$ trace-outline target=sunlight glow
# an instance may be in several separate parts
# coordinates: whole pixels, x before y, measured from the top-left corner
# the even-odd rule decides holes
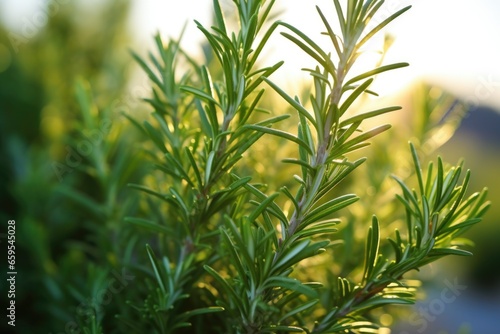
[[[375,81],[372,88],[382,95],[392,94],[416,80],[421,79],[441,86],[463,96],[474,103],[500,106],[500,46],[495,35],[500,29],[500,2],[493,0],[478,0],[473,2],[466,0],[394,0],[387,1],[373,20],[373,26],[397,10],[411,4],[413,8],[391,24],[386,31],[395,37],[395,42],[385,57],[384,64],[399,62],[410,62],[410,67],[382,75]],[[196,19],[206,26],[210,26],[212,1],[202,0],[167,1],[162,0],[133,0],[130,21],[131,30],[146,50],[153,49],[153,35],[159,31],[164,37],[177,38],[186,24],[183,47],[195,57],[201,54],[200,43],[204,38],[192,20]],[[328,39],[318,33],[324,29],[314,6],[319,6],[332,23],[336,31],[334,7],[331,0],[310,0],[307,7],[299,0],[276,1],[275,12],[280,12],[279,18],[284,21],[291,22],[321,45],[331,50]],[[275,79],[295,87],[309,77],[300,71],[301,67],[314,67],[315,63],[282,36],[276,33],[264,55],[267,63],[276,63],[283,55],[287,57],[285,65],[275,75]],[[35,0],[17,1],[5,0],[0,3],[0,15],[11,31],[19,33],[33,15],[42,10],[43,2]],[[373,43],[368,46],[363,58],[366,66],[373,64],[381,47]],[[88,8],[97,5],[97,0],[83,2]],[[232,0],[221,0],[221,4],[232,5]],[[379,33],[377,41],[383,40],[383,34]]]
[[[395,42],[385,57],[384,64],[396,62],[410,62],[410,67],[384,74],[375,80],[373,88],[381,95],[393,94],[418,79],[422,79],[439,84],[457,93],[476,98],[475,90],[486,81],[492,82],[490,89],[496,91],[481,97],[480,102],[491,103],[500,105],[500,87],[494,83],[500,82],[500,46],[492,41],[495,33],[500,30],[500,25],[496,19],[500,9],[498,4],[491,0],[484,0],[472,2],[465,0],[444,0],[440,1],[422,0],[417,2],[408,0],[395,0],[386,2],[375,22],[380,22],[391,13],[410,4],[414,7],[402,17],[391,24],[386,31],[395,36]],[[195,17],[206,26],[210,24],[211,1],[189,0],[178,2],[173,7],[169,1],[156,0],[136,1],[135,5],[138,9],[134,15],[133,25],[144,38],[149,38],[157,29],[167,36],[177,37],[184,24],[188,23],[183,45],[188,51],[195,54],[200,52],[198,43],[203,37],[192,21]],[[318,5],[326,15],[332,17],[333,9],[332,0],[314,0],[310,6],[303,7],[299,0],[289,0],[286,6],[278,1],[275,9],[283,11],[279,18],[285,21],[292,22],[300,29],[315,39],[321,45],[329,41],[317,32],[324,30],[314,5]],[[316,65],[305,54],[280,35],[276,35],[266,53],[266,62],[273,63],[280,60],[282,55],[288,56],[286,63],[275,75],[275,79],[296,87],[298,83],[308,78],[307,74],[301,73],[300,68],[306,64],[311,67]],[[373,64],[381,47],[372,43],[363,57],[366,66]],[[383,40],[383,34],[379,35],[378,41]],[[231,3],[225,0],[221,3]]]

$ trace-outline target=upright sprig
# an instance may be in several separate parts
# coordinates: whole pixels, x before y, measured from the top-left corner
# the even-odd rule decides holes
[[[113,109],[109,107],[100,109],[95,101],[89,83],[79,79],[75,84],[75,96],[79,106],[81,120],[75,123],[76,134],[67,138],[74,159],[70,165],[54,163],[62,174],[57,174],[61,181],[54,189],[53,194],[60,196],[55,202],[60,213],[66,210],[69,214],[77,209],[81,212],[75,220],[77,233],[65,241],[69,247],[81,254],[78,258],[64,259],[68,254],[62,252],[62,257],[52,269],[46,279],[46,284],[53,287],[50,291],[53,299],[66,293],[76,299],[75,305],[84,305],[90,296],[96,296],[96,291],[105,291],[109,289],[109,272],[125,269],[129,272],[133,262],[131,251],[136,244],[145,240],[130,227],[121,224],[124,217],[139,213],[138,197],[124,185],[132,180],[140,181],[147,171],[140,166],[142,155],[132,151],[129,147],[136,134],[120,120],[113,117]],[[86,312],[78,312],[74,318],[82,332],[96,334],[100,334],[106,331],[107,324],[117,313],[130,314],[124,295],[117,294],[114,299],[115,303],[102,307],[102,297],[96,297]],[[58,303],[53,306],[61,315],[74,313],[74,308]],[[72,272],[78,267],[79,272],[77,276],[59,276],[58,271]],[[69,262],[73,269],[64,268]],[[128,297],[135,296],[135,291],[129,293]]]
[[[301,103],[298,98],[292,98],[271,81],[270,85],[298,111],[301,122],[299,126],[298,137],[301,143],[299,160],[289,161],[301,165],[303,183],[295,199],[296,209],[284,236],[285,239],[291,237],[303,225],[315,204],[341,180],[334,171],[343,166],[344,176],[356,168],[362,161],[347,164],[345,155],[368,144],[367,140],[388,129],[390,125],[383,125],[365,132],[360,129],[363,120],[400,109],[399,107],[389,107],[367,112],[348,118],[343,115],[363,93],[373,93],[369,89],[375,75],[391,70],[407,66],[407,63],[398,63],[379,67],[361,74],[350,75],[350,71],[360,54],[359,50],[367,41],[385,26],[411,7],[406,7],[390,16],[370,30],[365,31],[373,17],[385,1],[348,1],[347,11],[345,15],[339,1],[334,1],[335,7],[342,32],[342,39],[335,33],[323,12],[317,7],[318,12],[337,56],[337,63],[333,61],[330,53],[326,53],[317,43],[292,25],[285,23],[280,23],[295,34],[283,33],[283,35],[298,46],[320,64],[313,70],[308,70],[313,77],[315,94],[311,94],[310,101],[313,109],[310,113]],[[357,131],[362,133],[354,136]]]
[[[189,325],[185,320],[195,314],[206,313],[223,310],[219,307],[190,310],[186,313],[179,313],[180,306],[187,299],[192,285],[204,275],[200,261],[206,265],[213,264],[219,255],[205,243],[216,237],[223,213],[231,215],[229,208],[241,194],[251,177],[239,178],[231,175],[231,171],[242,156],[263,134],[245,125],[252,122],[254,113],[262,111],[259,105],[264,92],[260,87],[265,78],[271,75],[281,66],[282,62],[268,67],[257,67],[260,54],[277,25],[265,26],[275,1],[254,0],[246,1],[233,1],[238,13],[239,30],[232,33],[226,23],[219,0],[213,0],[215,24],[209,29],[196,21],[197,26],[206,38],[208,48],[218,63],[211,66],[215,75],[209,72],[209,64],[199,65],[182,51],[179,41],[171,41],[165,47],[160,37],[156,37],[159,57],[150,54],[151,67],[139,57],[135,56],[153,83],[153,97],[146,99],[155,109],[153,115],[158,125],[154,126],[147,121],[141,127],[162,154],[151,152],[157,162],[156,166],[164,176],[166,190],[161,184],[155,189],[141,185],[131,185],[157,197],[168,204],[167,218],[156,221],[140,218],[129,218],[128,222],[161,234],[159,251],[163,254],[163,260],[156,259],[156,252],[151,246],[146,249],[153,268],[152,275],[156,281],[157,293],[147,299],[142,311],[155,320],[157,330],[164,333]],[[279,116],[255,123],[259,126],[269,126],[289,116]],[[185,74],[178,80],[179,68],[183,68]],[[168,316],[161,316],[165,310]],[[196,304],[193,300],[187,301]]]
[[[297,111],[300,122],[297,135],[260,124],[246,125],[251,129],[283,138],[297,145],[299,151],[298,158],[288,158],[283,161],[301,166],[302,176],[294,176],[300,187],[294,196],[285,186],[280,191],[291,200],[294,210],[290,218],[273,202],[279,193],[268,196],[249,184],[244,187],[257,198],[255,211],[237,221],[229,220],[225,232],[225,242],[233,252],[228,253],[235,266],[238,283],[225,279],[211,268],[207,268],[217,279],[233,304],[222,302],[226,309],[233,310],[235,317],[241,319],[236,330],[246,333],[307,330],[307,322],[301,315],[310,312],[317,303],[314,299],[319,283],[305,283],[289,276],[296,265],[306,259],[324,251],[330,240],[312,241],[319,236],[325,236],[335,232],[338,219],[332,217],[333,213],[357,201],[357,197],[353,193],[331,198],[332,189],[336,186],[362,163],[364,158],[350,163],[346,158],[350,152],[368,145],[367,140],[390,128],[387,124],[364,132],[360,126],[365,119],[399,109],[399,107],[391,107],[370,111],[350,117],[344,116],[352,104],[364,93],[374,93],[368,90],[374,75],[408,65],[404,63],[383,66],[361,74],[350,75],[350,71],[359,54],[360,47],[378,31],[409,8],[405,8],[386,19],[369,31],[364,31],[384,1],[350,1],[345,17],[338,1],[334,1],[343,34],[342,40],[334,32],[322,11],[318,7],[318,12],[337,55],[337,62],[310,38],[292,25],[284,22],[278,23],[293,33],[283,32],[284,36],[298,46],[319,63],[315,70],[308,70],[313,78],[315,92],[311,96],[312,111],[307,110],[297,97],[293,99],[276,84],[266,79],[267,83],[283,97]],[[249,297],[237,300],[237,295],[244,295]],[[279,229],[275,229],[274,218],[278,221]],[[268,250],[257,253],[256,249]]]
[[[173,194],[180,210],[193,232],[199,223],[206,221],[233,198],[226,194],[218,193],[219,189],[224,189],[228,184],[218,185],[219,181],[226,177],[245,152],[262,134],[245,127],[255,112],[260,111],[259,104],[264,92],[259,86],[265,78],[273,73],[281,66],[282,62],[269,67],[259,68],[255,66],[265,44],[276,27],[276,23],[261,33],[274,2],[256,1],[234,1],[239,15],[240,31],[232,32],[228,30],[219,1],[214,1],[215,25],[209,30],[200,23],[195,21],[201,32],[205,35],[208,45],[218,62],[217,72],[221,76],[213,79],[207,65],[198,65],[190,58],[186,57],[196,77],[189,70],[180,81],[176,79],[177,58],[179,53],[185,55],[179,47],[179,42],[173,41],[165,48],[160,38],[156,37],[161,59],[149,56],[161,76],[157,76],[140,57],[136,57],[151,79],[155,86],[152,99],[147,99],[156,110],[153,114],[159,123],[159,130],[146,123],[146,130],[162,152],[166,161],[159,168],[182,185],[187,182],[189,191],[186,195]],[[261,125],[270,125],[288,117],[282,116],[260,122]],[[243,186],[244,182],[237,182],[230,187],[234,193]]]
[[[371,309],[390,304],[412,304],[415,299],[415,288],[405,282],[404,275],[411,271],[416,270],[447,255],[473,255],[463,246],[470,246],[470,241],[459,237],[472,226],[478,223],[491,204],[486,200],[487,188],[466,197],[470,175],[469,171],[461,178],[463,166],[459,165],[446,170],[441,159],[437,161],[438,170],[434,172],[433,163],[429,163],[426,177],[422,171],[420,162],[414,145],[410,143],[418,189],[411,189],[400,179],[394,177],[402,190],[402,195],[396,195],[405,208],[407,225],[406,236],[396,228],[394,238],[388,238],[388,243],[392,246],[390,250],[381,246],[380,223],[374,215],[368,234],[365,255],[363,281],[356,285],[344,278],[340,278],[334,289],[337,304],[315,327],[314,332],[334,332],[349,328],[347,318],[362,320],[367,328],[378,328],[377,324],[366,322],[362,315]]]
[[[234,1],[238,14],[240,29],[236,32],[231,32],[227,27],[219,1],[214,1],[215,24],[210,31],[200,23],[196,21],[198,28],[203,32],[212,51],[219,64],[219,68],[222,74],[220,79],[213,81],[207,66],[201,66],[200,70],[201,88],[186,85],[182,87],[183,91],[195,97],[195,103],[200,119],[200,124],[204,137],[204,145],[202,157],[206,168],[202,171],[196,172],[196,166],[192,166],[198,176],[204,173],[204,178],[198,177],[197,187],[201,196],[206,196],[217,182],[230,171],[243,154],[262,135],[243,126],[250,122],[250,118],[255,111],[259,111],[259,103],[265,90],[259,88],[265,77],[269,76],[281,66],[282,62],[269,67],[259,68],[255,66],[264,46],[276,27],[276,23],[272,25],[259,36],[275,1],[268,2],[259,0],[254,1]],[[285,117],[279,117],[263,121],[262,125],[269,125],[277,122]]]
[[[420,192],[411,189],[398,179],[404,194],[399,197],[406,212],[408,236],[404,237],[398,230],[388,244],[393,248],[381,247],[380,221],[374,215],[368,232],[363,272],[353,278],[339,277],[330,292],[331,298],[319,298],[319,291],[325,292],[323,285],[292,273],[306,260],[328,250],[339,220],[334,214],[357,201],[356,194],[338,193],[337,186],[364,162],[365,158],[349,161],[351,153],[370,144],[368,140],[389,129],[391,125],[382,125],[366,130],[362,126],[366,120],[401,108],[391,107],[353,113],[355,103],[365,94],[378,95],[369,89],[376,75],[409,65],[402,63],[380,66],[364,72],[353,72],[362,47],[379,31],[410,8],[406,7],[373,25],[374,17],[384,4],[384,0],[348,0],[344,9],[338,0],[332,0],[341,32],[336,35],[326,15],[317,7],[318,13],[331,43],[332,52],[327,52],[309,37],[291,24],[279,21],[264,29],[274,1],[256,0],[234,0],[239,26],[234,32],[228,28],[219,1],[214,0],[215,25],[209,30],[196,21],[217,64],[199,66],[180,49],[178,42],[171,41],[166,49],[157,37],[161,58],[150,57],[156,69],[152,70],[142,60],[138,59],[154,83],[153,98],[147,99],[155,109],[156,127],[148,123],[142,127],[162,154],[153,153],[162,176],[156,188],[135,186],[165,201],[164,217],[157,221],[133,218],[128,221],[160,235],[157,243],[146,248],[152,267],[148,274],[156,281],[149,289],[150,294],[140,309],[146,317],[152,318],[157,332],[166,333],[191,325],[187,320],[197,314],[223,312],[225,321],[216,325],[217,330],[238,333],[305,332],[309,333],[368,332],[379,327],[366,316],[370,310],[390,304],[408,304],[414,301],[414,290],[403,281],[406,273],[446,255],[467,255],[458,236],[477,222],[488,208],[485,191],[465,199],[469,177],[468,172],[460,185],[461,165],[445,174],[443,162],[438,161],[438,172],[432,174],[432,163],[424,180],[415,147],[411,147]],[[237,163],[254,143],[265,134],[279,137],[298,148],[297,153],[282,162],[297,165],[302,173],[293,177],[297,184],[293,189],[282,186],[279,192],[267,194],[260,185],[251,183],[252,176],[238,175]],[[281,34],[318,62],[314,69],[306,69],[311,75],[313,83],[309,109],[298,97],[292,97],[268,78],[282,63],[258,69],[259,56],[278,26],[287,30]],[[257,123],[252,115],[262,110],[259,105],[265,91],[259,86],[265,82],[296,110],[299,121],[297,134],[277,129],[275,125],[289,115],[279,115]],[[177,58],[180,54],[193,71],[176,80]],[[284,194],[292,210],[284,210],[275,199]],[[159,251],[163,257],[160,261],[156,256]],[[197,331],[204,330],[198,322]]]

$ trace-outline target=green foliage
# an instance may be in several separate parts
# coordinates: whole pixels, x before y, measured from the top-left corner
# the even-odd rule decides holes
[[[362,127],[366,120],[401,108],[389,107],[352,114],[351,109],[364,94],[377,94],[368,90],[376,75],[409,65],[405,63],[385,65],[360,73],[351,73],[362,46],[385,26],[410,8],[401,9],[369,30],[370,22],[384,1],[349,1],[346,8],[334,1],[341,34],[336,34],[327,16],[318,8],[319,17],[323,23],[334,53],[328,53],[309,37],[291,24],[278,21],[267,26],[266,21],[274,2],[255,1],[234,1],[238,14],[239,30],[230,32],[219,2],[214,0],[215,24],[210,30],[198,23],[217,64],[198,65],[181,50],[179,41],[170,41],[166,47],[157,36],[158,57],[150,55],[151,67],[139,57],[135,57],[153,82],[152,98],[145,99],[154,107],[155,126],[146,121],[141,127],[157,148],[151,152],[161,176],[154,188],[141,185],[131,185],[154,196],[165,204],[167,218],[156,222],[129,218],[128,221],[161,235],[156,251],[148,250],[157,285],[152,285],[150,294],[158,296],[153,302],[149,298],[139,311],[155,321],[157,330],[163,334],[190,324],[184,321],[194,314],[209,313],[213,319],[205,323],[215,326],[203,330],[244,333],[287,332],[325,333],[370,331],[379,327],[369,316],[371,310],[390,304],[412,304],[415,298],[414,289],[405,283],[404,274],[447,255],[468,255],[460,234],[479,221],[486,210],[485,191],[466,197],[469,172],[461,182],[462,165],[446,171],[443,162],[439,160],[436,174],[431,163],[424,178],[414,144],[411,148],[419,191],[411,190],[405,181],[395,178],[402,191],[398,197],[406,214],[406,236],[398,228],[387,243],[393,248],[382,247],[380,222],[374,215],[366,240],[362,279],[338,277],[338,282],[309,281],[300,271],[301,265],[331,250],[340,220],[336,216],[359,199],[356,195],[344,192],[339,185],[366,161],[365,157],[350,161],[352,152],[369,145],[372,138],[389,129],[391,125],[379,125],[367,130]],[[319,63],[315,69],[305,69],[312,75],[313,87],[308,105],[291,96],[269,78],[282,64],[258,69],[260,54],[269,38],[279,28],[286,29],[281,34]],[[241,174],[245,158],[252,155],[252,148],[270,136],[296,147],[296,153],[284,159],[283,163],[297,166],[301,172],[270,194],[262,184],[250,182],[254,176]],[[296,111],[299,123],[296,134],[277,128],[288,115],[277,115],[262,120],[260,105],[264,95],[263,82],[268,85]],[[333,298],[322,302],[319,297],[329,290]],[[424,120],[430,124],[430,107]],[[186,74],[179,79],[176,74],[181,71]],[[200,330],[199,325],[193,324],[193,330]]]
[[[289,22],[274,21],[274,0],[232,0],[237,22],[226,20],[226,10],[219,0],[214,0],[214,26],[196,25],[205,38],[205,63],[184,52],[182,37],[165,42],[159,35],[155,37],[156,51],[133,57],[152,83],[151,94],[143,98],[152,112],[147,118],[131,113],[119,117],[108,94],[92,94],[88,82],[76,79],[73,122],[64,126],[64,142],[48,142],[44,150],[30,152],[26,175],[15,183],[13,192],[23,211],[20,236],[32,246],[23,249],[33,260],[35,276],[44,284],[35,297],[52,301],[44,312],[58,323],[42,323],[43,330],[92,333],[374,333],[381,327],[377,312],[391,305],[413,304],[419,287],[412,272],[447,255],[470,255],[470,242],[461,235],[480,221],[489,206],[486,190],[469,194],[470,171],[464,172],[464,165],[450,166],[441,160],[422,163],[453,134],[464,112],[449,96],[425,88],[412,123],[410,150],[400,147],[402,135],[380,120],[401,107],[368,108],[362,100],[378,97],[370,88],[377,75],[409,65],[405,63],[384,64],[362,71],[356,70],[364,44],[410,8],[404,8],[373,25],[384,0],[333,0],[331,9],[316,9],[330,47],[326,48]],[[288,92],[272,78],[284,62],[261,67],[264,50],[278,32],[299,52],[305,52],[317,65],[304,71],[310,74],[311,90],[304,93]],[[75,164],[62,163],[61,147],[80,152],[87,141],[92,145]],[[95,72],[83,74],[101,92]],[[51,166],[39,164],[56,147]],[[124,84],[114,76],[116,64],[102,74]],[[46,179],[47,168],[57,176]],[[271,103],[273,95],[281,103]]]

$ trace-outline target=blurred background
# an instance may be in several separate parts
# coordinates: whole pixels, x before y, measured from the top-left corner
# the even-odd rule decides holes
[[[130,1],[23,0],[0,0],[0,152],[2,156],[0,186],[1,220],[24,221],[17,231],[20,253],[16,256],[22,278],[18,278],[19,327],[30,331],[25,314],[45,329],[49,328],[47,314],[65,319],[58,307],[33,301],[50,296],[62,304],[66,292],[59,285],[79,280],[73,273],[58,274],[64,262],[78,263],[85,260],[68,250],[83,245],[67,242],[88,233],[82,208],[64,199],[79,197],[64,190],[55,191],[63,181],[96,197],[95,185],[62,168],[58,163],[68,158],[68,140],[79,132],[81,97],[75,95],[75,84],[83,79],[92,89],[96,108],[108,108],[113,116],[121,112],[139,114],[149,109],[139,100],[149,94],[149,82],[130,55],[130,49],[143,56],[153,49],[153,35],[158,31],[162,36],[177,38],[185,29],[182,45],[195,58],[203,58],[202,35],[196,28],[193,18],[206,25],[210,25],[212,1],[206,0],[163,1],[159,0]],[[415,108],[423,108],[439,102],[449,107],[461,102],[468,107],[463,121],[450,120],[427,146],[430,158],[438,154],[451,164],[464,157],[466,167],[472,170],[471,189],[478,190],[487,185],[493,205],[483,221],[466,235],[475,242],[474,257],[448,259],[428,267],[420,275],[429,290],[403,323],[393,327],[393,333],[489,333],[500,325],[500,179],[500,46],[498,38],[500,30],[500,3],[492,0],[465,1],[395,0],[387,2],[376,21],[409,4],[413,5],[412,9],[387,29],[392,44],[383,62],[409,62],[412,66],[386,75],[377,80],[374,88],[384,101],[393,101],[404,106],[405,110],[390,119],[397,133],[392,138],[406,143],[418,125],[414,120]],[[307,77],[299,69],[312,63],[308,58],[290,47],[289,42],[277,34],[266,54],[266,61],[273,62],[291,54],[275,79],[289,91],[296,92],[303,86],[307,88]],[[313,4],[320,6],[325,13],[333,13],[332,0],[307,1],[276,1],[280,19],[293,23],[300,29],[321,41],[321,24]],[[378,61],[381,42],[388,41],[381,35],[367,46],[363,58],[367,65]],[[450,303],[439,302],[444,288],[458,281],[460,286],[455,300]],[[138,169],[129,172],[130,178],[139,177]],[[6,230],[2,227],[2,249],[5,245]],[[48,293],[36,291],[37,284],[41,284]],[[450,107],[441,114],[445,115],[454,108]]]

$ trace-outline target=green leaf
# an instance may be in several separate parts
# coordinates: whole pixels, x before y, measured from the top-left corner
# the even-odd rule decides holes
[[[177,322],[170,328],[168,329],[172,330],[180,328],[184,328],[191,327],[192,325],[191,323],[187,322]]]
[[[245,98],[257,89],[258,86],[275,72],[284,64],[284,61],[280,61],[271,67],[268,67],[264,69],[260,70],[249,75],[247,76],[252,78],[248,81],[248,86],[246,87],[245,92],[244,98]],[[251,77],[258,73],[262,73],[256,78]]]
[[[272,276],[265,281],[263,285],[265,289],[272,288],[281,288],[287,290],[295,291],[302,294],[312,298],[317,296],[317,291],[309,286],[305,285],[297,279],[288,277],[278,276]]]
[[[405,12],[409,10],[412,6],[407,6],[393,14],[379,24],[369,32],[365,35],[361,41],[357,43],[356,47],[357,51],[363,45],[379,31],[395,19],[401,15]]]
[[[165,157],[170,166],[166,166],[168,167],[166,168],[175,167],[175,171],[179,173],[178,176],[184,180],[192,187],[194,187],[194,183],[192,182],[190,177],[188,173],[185,169],[181,162],[177,159],[171,154],[167,152],[166,154],[165,152]]]
[[[280,207],[275,204],[274,202],[270,202],[267,211],[280,220],[283,224],[288,224],[288,220],[283,212]],[[243,187],[255,196],[260,200],[264,200],[268,197],[264,193],[259,190],[254,186],[250,184],[247,184]],[[237,179],[240,179],[234,174],[231,175]]]
[[[167,292],[166,288],[164,284],[164,278],[160,269],[159,266],[158,260],[157,260],[153,250],[152,249],[149,245],[146,245],[146,247],[147,253],[151,263],[157,282],[161,290],[165,295]]]
[[[285,194],[291,201],[294,206],[296,211],[300,210],[299,207],[299,205],[296,199],[291,193],[286,186],[282,186],[284,187],[280,188],[281,192]]]
[[[250,129],[258,131],[277,136],[296,143],[297,144],[301,147],[305,149],[312,155],[313,153],[311,149],[307,143],[295,136],[291,134],[284,131],[257,125],[254,124],[250,125],[246,125],[243,127]]]
[[[490,202],[486,202],[486,198],[488,193],[488,188],[484,188],[478,195],[478,196],[475,201],[475,203],[473,207],[468,213],[469,217],[482,217],[490,205]],[[473,197],[474,195],[470,196]]]
[[[340,107],[339,110],[339,115],[343,115],[357,98],[368,88],[373,81],[373,78],[371,78],[367,80],[362,84],[356,88]]]
[[[311,223],[319,221],[325,218],[331,214],[359,200],[357,196],[353,194],[347,194],[330,200],[323,204],[306,213],[304,219],[302,223],[305,226]]]
[[[219,29],[225,34],[227,34],[226,29],[225,22],[222,10],[220,6],[219,0],[213,0],[213,4],[215,17],[215,21]]]
[[[226,188],[215,193],[211,196],[212,200],[210,201],[209,206],[205,212],[207,217],[209,217],[215,214],[235,201],[239,193],[238,191],[242,189],[251,179],[251,177],[243,177],[245,178],[238,179],[232,183]]]
[[[330,219],[326,220],[313,223],[309,224],[309,225],[300,231],[296,231],[294,235],[297,239],[301,239],[313,236],[317,237],[321,235],[334,233],[338,231],[338,229],[334,227],[341,221],[338,219]]]
[[[226,229],[223,229],[222,237],[225,242],[228,246],[227,248],[231,262],[235,267],[240,279],[245,286],[246,290],[250,288],[248,280],[246,276],[247,272],[246,269],[250,269],[250,273],[252,274],[251,281],[256,281],[256,275],[255,271],[253,267],[253,259],[251,259],[243,242],[239,233],[236,228],[232,227],[231,229],[232,233],[232,238]],[[236,245],[233,241],[233,237],[236,243]],[[231,223],[227,225],[233,225]]]
[[[159,79],[153,72],[141,57],[136,54],[137,53],[131,52],[133,58],[138,62],[141,67],[146,73],[151,81],[157,85],[158,87],[162,87],[163,86],[161,81]]]
[[[149,122],[145,121],[143,124],[145,129],[149,136],[156,145],[163,153],[167,153],[168,151],[164,144],[163,139],[159,131],[152,126]]]
[[[342,51],[338,42],[337,37],[327,20],[318,6],[316,6],[316,8],[327,30],[329,36],[334,46],[336,51],[339,58],[342,56]]]
[[[338,21],[345,41],[347,34],[347,32],[345,28],[346,26],[346,24],[342,7],[339,2],[339,0],[334,0],[335,10],[336,14],[337,12]]]
[[[213,307],[208,307],[196,309],[185,312],[179,316],[179,320],[183,321],[182,320],[190,318],[194,316],[199,315],[211,313],[221,312],[225,310],[223,307],[215,306],[211,306]]]
[[[309,239],[302,240],[298,242],[293,243],[293,237],[284,240],[288,246],[282,251],[276,259],[272,269],[271,273],[281,273],[304,259],[311,257],[317,254],[324,247],[329,244],[328,240],[318,242],[311,244],[311,240]]]
[[[271,333],[286,332],[284,333],[295,332],[302,333],[305,331],[301,328],[296,326],[280,325],[267,325],[269,326],[265,326],[260,329],[259,328],[259,332],[264,333]]]
[[[205,168],[205,184],[209,184],[209,183],[211,179],[213,164],[215,156],[215,151],[211,151],[208,156]]]
[[[294,43],[318,62],[333,75],[335,75],[335,67],[329,56],[323,51],[324,50],[305,34],[295,27],[289,24],[284,22],[280,22],[280,26],[281,25],[286,27],[292,31],[305,41],[305,43],[287,33],[280,33],[285,37]]]
[[[137,129],[138,129],[141,134],[146,135],[147,133],[141,124],[135,119],[130,115],[124,112],[121,112],[120,114],[129,120],[133,126]]]
[[[422,174],[422,170],[418,156],[415,146],[411,143],[410,142],[410,146],[413,160],[418,181],[421,196],[425,194],[424,183]]]
[[[333,74],[335,73],[334,67],[329,64],[325,59],[325,58],[329,58],[327,56],[323,57],[321,56],[322,50],[320,54],[316,48],[315,47],[316,51],[310,48],[308,45],[297,38],[287,33],[282,32],[281,35],[293,42],[295,44],[300,48],[306,53],[314,59],[324,68],[329,69],[329,72]]]
[[[312,301],[305,303],[293,309],[282,316],[278,321],[280,323],[284,322],[283,321],[309,309],[310,309],[314,306],[320,301],[318,300],[312,300]]]
[[[167,234],[169,235],[173,233],[172,229],[168,228],[150,220],[139,218],[127,217],[126,216],[125,221],[132,224],[133,225],[143,228],[151,232],[162,233]]]
[[[478,223],[483,219],[481,218],[471,218],[459,223],[454,224],[446,228],[444,228],[438,233],[441,235],[445,235],[453,233],[453,232],[467,229],[469,227]]]
[[[274,22],[266,31],[260,41],[249,61],[247,65],[249,69],[253,68],[254,65],[258,59],[259,56],[263,49],[266,45],[269,39],[272,35],[279,24],[278,22]],[[273,3],[274,5],[275,0],[272,0],[270,6],[269,4],[268,9],[269,11]],[[262,21],[261,20],[260,25],[264,22]]]
[[[378,258],[379,251],[380,245],[380,229],[378,220],[375,215],[372,218],[372,225],[369,229],[366,246],[365,253],[365,271],[363,277],[365,283],[371,280],[373,271],[376,266],[376,262]]]
[[[200,171],[199,172],[198,166],[192,153],[190,149],[191,148],[185,147],[184,151],[185,151],[186,156],[187,156],[195,175],[198,184],[200,190],[203,186],[203,183]]]
[[[236,293],[236,292],[230,284],[214,269],[207,265],[202,266],[221,286],[231,300],[235,303],[237,308],[242,311],[245,309],[242,303],[242,299],[240,295]]]
[[[92,129],[96,127],[94,123],[95,118],[92,114],[92,111],[95,111],[96,106],[93,103],[90,85],[88,82],[81,80],[77,80],[75,87],[75,93],[81,113],[83,117],[85,127],[88,129]]]
[[[351,173],[362,164],[366,161],[366,158],[361,158],[351,163],[346,160],[326,160],[331,164],[332,167],[335,166],[335,168],[332,172],[329,180],[325,182],[315,197],[314,203],[325,196],[330,191],[342,181]]]
[[[429,257],[437,256],[440,257],[447,255],[469,256],[470,256],[474,255],[470,252],[465,250],[454,248],[433,248],[428,254]]]
[[[281,161],[284,163],[295,164],[306,168],[310,173],[314,173],[316,169],[309,164],[301,160],[289,158],[286,158]],[[305,174],[304,172],[303,174]]]
[[[399,263],[401,261],[402,257],[402,255],[401,244],[390,238],[386,239],[388,240],[393,248],[395,255],[395,263]]]
[[[165,201],[166,195],[160,193],[149,188],[148,187],[136,184],[128,184],[127,186],[131,188],[137,189],[157,197]]]
[[[348,86],[356,82],[370,77],[384,72],[392,70],[409,66],[409,64],[407,63],[397,63],[389,65],[383,66],[356,76],[349,80],[345,83],[345,86]]]
[[[299,102],[292,98],[278,86],[271,81],[267,79],[265,79],[266,83],[267,83],[281,96],[300,114],[307,118],[310,123],[317,129],[318,127],[316,120],[313,117]]]
[[[368,131],[352,139],[344,144],[339,148],[337,149],[338,151],[351,152],[353,151],[357,144],[363,143],[363,142],[376,136],[386,131],[391,128],[391,125],[387,124],[385,125],[379,126]]]
[[[188,207],[184,201],[183,197],[181,195],[175,188],[171,187],[169,190],[172,195],[173,200],[177,203],[178,203],[179,208],[183,211],[186,217],[190,216],[189,215],[190,209],[189,211]]]
[[[100,219],[106,219],[106,213],[105,209],[102,204],[97,202],[86,194],[77,191],[71,188],[64,185],[65,186],[60,186],[56,188],[56,191],[66,196],[77,203],[83,208],[87,210]]]
[[[372,297],[363,302],[359,307],[358,310],[365,310],[374,308],[378,308],[387,305],[411,305],[415,303],[415,300],[412,298],[404,298],[396,296],[386,295],[382,296],[378,296]]]
[[[375,110],[370,112],[359,114],[345,120],[340,123],[340,128],[346,127],[346,126],[351,124],[360,122],[369,118],[371,118],[387,113],[399,110],[403,109],[402,108],[398,106],[393,106],[395,107],[388,107]]]
[[[197,88],[193,87],[186,86],[182,86],[181,89],[183,91],[191,94],[197,97],[203,101],[212,103],[215,105],[220,107],[220,105],[215,99],[215,98],[203,91]]]
[[[257,217],[269,207],[279,195],[279,193],[274,193],[266,198],[260,203],[256,209],[254,209],[249,217],[249,221],[252,222],[256,221]]]

